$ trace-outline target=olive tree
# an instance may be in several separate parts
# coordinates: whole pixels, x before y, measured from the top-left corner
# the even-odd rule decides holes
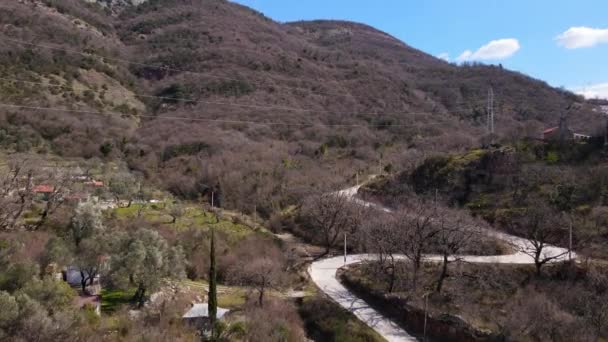
[[[126,288],[133,286],[137,288],[133,299],[138,302],[140,306],[144,303],[147,294],[156,290],[160,287],[163,278],[179,279],[185,277],[184,254],[181,247],[170,247],[166,240],[155,231],[142,228],[123,237],[111,259],[112,279],[120,286]]]

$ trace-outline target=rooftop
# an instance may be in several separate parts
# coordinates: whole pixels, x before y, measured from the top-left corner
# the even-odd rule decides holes
[[[50,185],[38,185],[33,188],[33,192],[36,193],[51,193],[54,191],[54,187]]]
[[[183,316],[183,318],[205,318],[209,317],[208,308],[208,303],[197,303],[193,304],[192,308],[187,312]],[[218,307],[217,310],[217,317],[218,319],[222,318],[230,310]]]

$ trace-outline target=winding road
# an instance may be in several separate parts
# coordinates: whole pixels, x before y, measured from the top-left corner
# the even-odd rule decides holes
[[[310,277],[319,289],[340,305],[352,313],[390,342],[405,341],[417,341],[417,339],[408,333],[397,324],[369,306],[366,302],[356,296],[340,283],[336,277],[337,270],[341,267],[369,260],[374,260],[375,256],[370,254],[348,255],[345,261],[344,256],[326,258],[312,263],[308,270]],[[473,263],[509,264],[534,264],[534,259],[523,251],[530,251],[532,247],[528,240],[493,230],[486,230],[488,235],[504,241],[513,246],[516,253],[506,255],[484,256],[458,256],[460,260]],[[385,212],[391,212],[388,208],[356,198],[360,185],[337,192],[348,197],[357,204],[368,207],[372,207]],[[542,253],[546,257],[555,257],[552,262],[564,261],[568,259],[568,249],[553,246],[545,246]],[[428,255],[423,258],[427,261],[441,261],[441,257],[436,255]],[[576,254],[572,252],[572,258],[576,258]]]

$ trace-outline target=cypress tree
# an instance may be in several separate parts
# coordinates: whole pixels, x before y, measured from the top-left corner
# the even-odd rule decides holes
[[[216,277],[216,269],[214,228],[211,228],[210,256],[209,281],[208,306],[208,312],[211,325],[213,331],[214,326],[217,318],[217,300]]]

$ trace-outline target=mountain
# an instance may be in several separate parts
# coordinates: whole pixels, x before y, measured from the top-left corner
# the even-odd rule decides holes
[[[230,2],[218,0],[152,0],[148,1],[20,0],[0,3],[0,146],[7,150],[58,154],[65,157],[101,158],[123,160],[152,182],[160,183],[180,196],[193,198],[210,188],[222,194],[223,205],[251,212],[251,197],[265,203],[257,206],[262,216],[299,201],[309,189],[344,182],[359,172],[378,172],[377,166],[389,170],[411,162],[415,156],[432,152],[458,150],[475,145],[485,133],[486,97],[491,86],[496,94],[496,127],[502,142],[528,134],[538,134],[545,126],[553,126],[573,101],[582,104],[567,112],[572,128],[592,133],[599,129],[599,116],[580,96],[502,67],[477,64],[455,66],[418,50],[381,31],[362,24],[337,21],[278,23],[258,12]]]

